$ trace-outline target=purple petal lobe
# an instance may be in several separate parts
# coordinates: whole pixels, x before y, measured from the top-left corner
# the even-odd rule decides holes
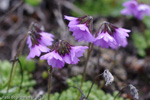
[[[36,57],[35,56],[39,57],[42,51],[43,52],[48,52],[50,49],[44,46],[39,44],[40,45],[36,45],[33,47],[31,47],[29,54],[27,58],[28,59]]]

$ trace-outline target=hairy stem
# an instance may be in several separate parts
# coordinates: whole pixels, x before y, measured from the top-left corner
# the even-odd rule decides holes
[[[48,85],[48,100],[50,100],[50,96],[51,84],[52,71],[53,70],[51,66],[50,65],[50,69],[49,70],[48,68],[49,72]]]

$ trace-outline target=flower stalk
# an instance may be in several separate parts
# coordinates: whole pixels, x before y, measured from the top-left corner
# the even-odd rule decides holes
[[[50,68],[48,70],[49,75],[48,82],[48,100],[50,100],[50,95],[51,85],[52,81],[51,83],[52,73],[53,69],[51,65]]]
[[[119,46],[115,51],[114,58],[109,68],[110,72],[112,69],[114,65],[115,67],[116,61],[117,57],[116,59],[119,49]]]
[[[88,93],[86,98],[88,99],[89,96],[93,86],[96,81],[97,78],[103,75],[103,73],[98,75],[97,75],[93,82],[92,83],[92,84]]]
[[[107,86],[111,84],[114,80],[114,78],[110,72],[108,71],[110,70],[105,69],[107,70],[103,70],[105,71],[101,74],[97,75],[93,81],[87,96],[86,98],[87,100],[89,96],[95,82],[96,82],[97,78],[103,75],[104,78],[106,82],[105,85]]]
[[[114,98],[114,100],[116,100],[116,99],[120,94],[121,96],[121,92],[122,94],[126,88],[127,89],[131,92],[128,93],[133,97],[133,100],[138,100],[139,98],[139,94],[137,88],[131,84],[128,84],[128,85],[122,88],[119,92]]]
[[[10,92],[9,91],[10,85],[12,78],[13,70],[15,66],[14,67],[15,63],[16,62],[13,62],[11,70],[9,79],[8,83],[7,92],[6,93]]]
[[[93,49],[93,47],[94,45],[90,43],[88,45],[88,49],[87,56],[85,64],[82,75],[82,80],[81,81],[80,88],[78,89],[82,90],[83,83],[85,79],[86,70],[87,66],[91,53]],[[77,98],[76,100],[78,100],[80,96],[80,93],[78,93]]]
[[[21,42],[20,46],[17,51],[16,55],[14,56],[11,70],[10,75],[8,82],[8,85],[6,93],[10,92],[9,91],[10,85],[12,78],[13,71],[15,66],[16,61],[19,61],[16,59],[18,59],[22,51],[25,44],[25,42],[27,38],[27,37],[30,33],[30,31],[34,24],[34,22],[32,22],[29,27],[27,32],[23,38],[22,42]],[[22,84],[22,83],[21,82],[21,84]]]
[[[82,89],[82,86],[85,79],[86,70],[87,66],[91,53],[91,52],[93,48],[93,44],[89,43],[88,48],[89,48],[87,54],[87,56],[85,64],[82,75],[81,86],[80,84],[80,89]]]

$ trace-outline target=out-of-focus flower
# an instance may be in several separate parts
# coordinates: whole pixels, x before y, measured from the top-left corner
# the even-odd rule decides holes
[[[60,41],[56,43],[51,51],[51,52],[48,53],[42,56],[41,55],[41,59],[43,59],[47,60],[48,64],[52,66],[53,67],[61,68],[65,66],[64,65],[65,63],[70,64],[77,64],[79,60],[78,57],[84,56],[83,55],[83,54],[85,50],[86,49],[89,47],[85,46],[74,46],[70,45],[67,41],[61,40]]]
[[[104,70],[103,75],[104,79],[105,77],[106,85],[105,83],[106,86],[111,84],[114,80],[114,79],[113,75],[108,71],[110,70]]]
[[[68,28],[69,26],[69,31],[72,31],[73,33],[74,38],[75,36],[75,40],[89,42],[93,42],[94,40],[94,38],[91,33],[89,29],[91,26],[90,26],[92,19],[92,17],[90,16],[77,17],[79,18],[76,17],[66,16],[63,17],[69,21]]]
[[[93,43],[97,46],[101,46],[102,48],[106,48],[110,47],[114,49],[117,49],[118,46],[123,46],[124,48],[127,44],[127,40],[126,37],[129,37],[128,32],[129,32],[131,31],[123,28],[119,28],[110,23],[106,22],[104,22],[100,27],[100,28],[97,33],[98,33],[96,38],[94,42]]]
[[[138,4],[136,0],[132,0],[128,1],[124,3],[123,4],[124,8],[125,7],[121,12],[122,14],[127,15],[133,15],[131,14],[136,15],[137,13],[137,8]]]
[[[135,86],[134,86],[131,84],[129,84],[130,92],[131,95],[133,96],[134,100],[138,100],[139,98],[138,91]]]
[[[40,56],[42,52],[48,52],[50,49],[45,46],[49,46],[52,45],[53,37],[55,37],[51,34],[46,32],[41,31],[37,26],[36,24],[35,24],[32,29],[30,34],[29,35],[27,39],[27,43],[30,50],[28,57],[27,57],[28,59],[33,58],[36,56],[38,57]]]
[[[120,12],[124,15],[132,15],[136,17],[136,18],[140,20],[144,18],[145,15],[148,15],[149,17],[150,13],[150,6],[149,6],[145,4],[138,4],[137,0],[132,0],[128,1],[124,3],[123,4],[123,5],[125,8]]]
[[[149,6],[145,4],[139,4],[138,8],[136,9],[138,9],[138,13],[137,13],[136,17],[141,20],[142,19],[143,19],[145,15],[149,16],[150,14],[150,6]]]

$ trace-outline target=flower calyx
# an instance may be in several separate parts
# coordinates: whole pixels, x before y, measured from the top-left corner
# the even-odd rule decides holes
[[[93,21],[93,17],[91,16],[85,15],[87,16],[79,17],[78,20],[80,24],[86,24],[87,27],[90,27],[90,23],[94,22]]]
[[[37,45],[39,45],[39,40],[41,40],[41,35],[39,33],[43,31],[36,25],[38,24],[33,24],[33,25],[30,31],[30,34],[29,34],[31,38],[32,44],[32,46]]]
[[[106,33],[107,31],[109,35],[113,36],[116,31],[116,29],[119,27],[117,27],[112,24],[108,22],[103,22],[100,27],[99,30],[100,31]]]
[[[67,41],[63,40],[59,40],[59,42],[55,43],[54,48],[53,46],[52,52],[54,50],[60,54],[58,55],[65,56],[67,54],[69,54],[71,49],[71,46]]]

